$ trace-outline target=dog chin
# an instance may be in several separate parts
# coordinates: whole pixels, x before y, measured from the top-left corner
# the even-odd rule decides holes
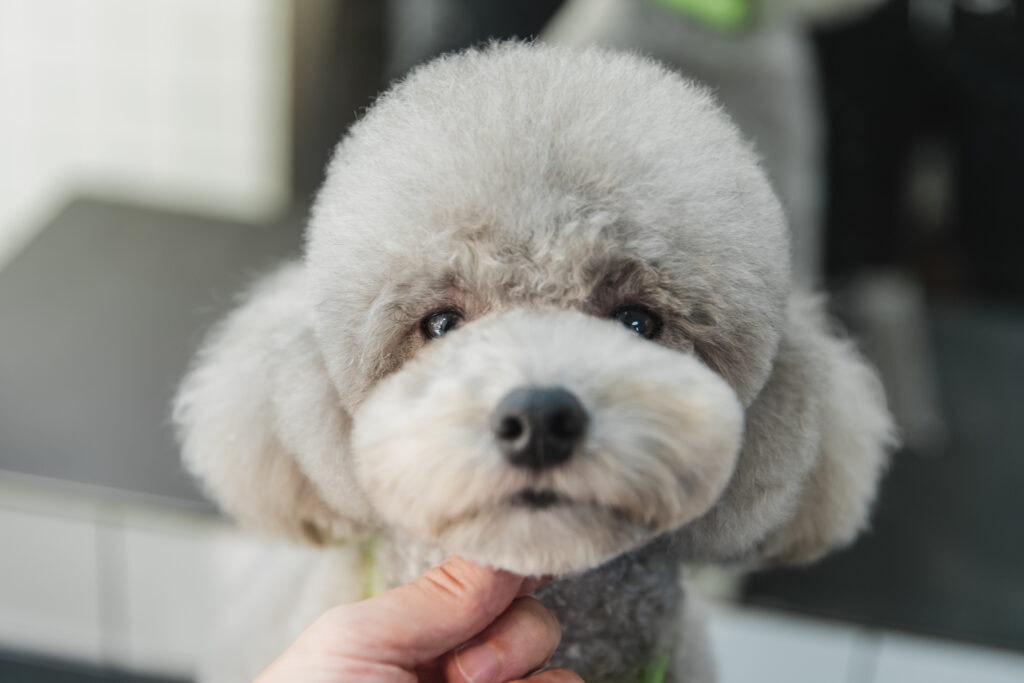
[[[430,540],[451,553],[456,553],[478,562],[524,575],[563,574],[587,570],[623,553],[642,545],[664,531],[657,523],[632,516],[628,510],[588,501],[574,501],[550,491],[523,491],[493,507],[452,520],[445,525],[439,536]]]

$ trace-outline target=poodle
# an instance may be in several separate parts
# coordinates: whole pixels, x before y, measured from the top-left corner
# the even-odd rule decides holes
[[[757,565],[807,562],[849,542],[862,530],[894,436],[879,381],[850,345],[830,331],[816,299],[791,293],[786,219],[749,145],[705,91],[649,59],[608,51],[505,42],[444,57],[419,68],[380,98],[337,147],[309,221],[304,258],[264,277],[208,339],[176,398],[175,418],[187,467],[242,525],[306,542],[308,547],[271,551],[228,616],[219,653],[206,667],[207,680],[244,680],[268,664],[315,615],[338,603],[407,581],[450,553],[523,574],[556,574],[536,595],[561,621],[564,637],[551,665],[571,667],[592,683],[641,680],[656,663],[659,680],[695,683],[714,679],[701,628],[681,577],[681,564],[717,562]]]

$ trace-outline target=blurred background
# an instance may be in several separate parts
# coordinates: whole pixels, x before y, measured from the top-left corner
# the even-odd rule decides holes
[[[987,682],[1024,681],[1024,146],[1024,3],[1020,0],[563,0],[0,0],[0,681],[188,680],[227,588],[245,577],[256,544],[221,519],[180,467],[168,418],[170,398],[204,332],[249,280],[300,249],[303,223],[333,144],[386,84],[432,56],[494,38],[532,38],[573,45],[600,44],[648,53],[711,87],[762,156],[793,224],[795,277],[801,285],[829,291],[834,313],[880,369],[905,441],[882,487],[873,527],[858,543],[811,568],[776,570],[745,577],[704,569],[694,575],[711,600],[712,637],[723,681]]]

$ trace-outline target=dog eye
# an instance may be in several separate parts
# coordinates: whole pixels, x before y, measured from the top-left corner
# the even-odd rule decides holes
[[[633,304],[618,307],[612,317],[644,338],[651,339],[655,337],[661,329],[662,321],[658,316],[644,306]]]
[[[433,313],[422,320],[421,327],[424,334],[428,339],[439,338],[457,327],[463,319],[462,315],[455,311],[447,310]]]

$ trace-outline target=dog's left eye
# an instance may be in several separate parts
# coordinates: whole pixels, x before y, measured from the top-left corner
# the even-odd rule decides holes
[[[447,310],[433,313],[424,318],[421,324],[422,331],[428,339],[432,339],[441,337],[457,327],[463,321],[463,316],[456,311]]]
[[[632,304],[622,306],[615,310],[612,317],[644,338],[651,339],[655,337],[661,329],[662,321],[658,316],[644,306]]]

